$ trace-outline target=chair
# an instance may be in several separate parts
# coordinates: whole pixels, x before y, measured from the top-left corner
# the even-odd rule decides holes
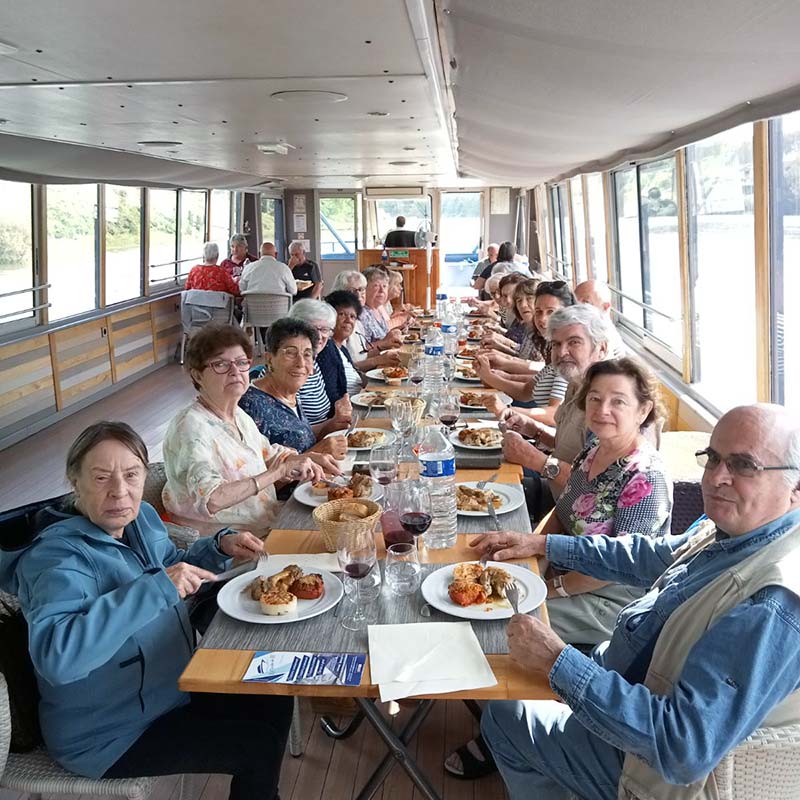
[[[681,534],[687,530],[690,525],[704,513],[703,500],[700,482],[676,480],[673,486],[673,503],[671,523],[671,534]]]
[[[258,293],[244,294],[243,307],[243,326],[253,326],[254,336],[254,341],[260,355],[264,352],[265,343],[262,338],[260,328],[267,328],[276,320],[286,316],[290,310],[292,299],[290,295]]]
[[[185,345],[193,330],[200,328],[211,322],[217,322],[232,323],[234,316],[234,296],[227,293],[215,291],[197,290],[192,289],[181,291],[181,322],[183,330],[180,355],[180,363],[184,364]]]
[[[7,686],[4,676],[0,673],[0,788],[29,793],[29,800],[41,800],[42,794],[58,795],[86,794],[103,796],[124,797],[130,800],[147,800],[155,787],[157,778],[101,779],[84,778],[68,772],[55,763],[42,748],[23,754],[10,753],[11,721]]]
[[[142,501],[151,504],[162,519],[167,513],[162,501],[162,491],[166,481],[165,468],[163,462],[152,462],[149,466],[148,473],[144,487]],[[165,521],[164,525],[170,538],[176,546],[182,549],[188,548],[199,536],[199,532],[195,529]]]

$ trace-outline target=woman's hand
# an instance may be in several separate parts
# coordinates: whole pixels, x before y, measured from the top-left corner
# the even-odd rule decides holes
[[[539,557],[545,555],[547,537],[543,536],[509,531],[504,531],[497,533],[482,534],[470,542],[469,546],[476,549],[479,556],[487,554],[494,560],[498,561],[521,558]]]
[[[312,461],[314,465],[318,467],[323,471],[324,475],[338,476],[342,474],[340,468],[337,463],[337,457],[329,453],[306,451],[305,455]],[[335,437],[340,439],[344,437]]]
[[[475,356],[474,363],[474,367],[479,378],[485,383],[492,371],[491,366],[491,360],[489,355],[485,353],[479,353]]]
[[[306,454],[288,456],[276,469],[280,474],[277,480],[296,481],[300,482],[307,481],[320,481],[324,476],[324,468],[316,461],[320,460],[327,464],[329,460],[332,467],[338,470],[333,459],[329,456],[318,454],[313,460]]]
[[[488,394],[484,396],[484,404],[487,410],[494,414],[498,420],[502,420],[508,408],[506,404],[500,399],[499,394]],[[478,373],[481,378],[483,378],[479,369]]]
[[[403,334],[399,328],[394,328],[388,332],[388,333],[384,338],[379,341],[380,349],[389,349],[401,346]]]
[[[314,454],[325,455],[332,456],[335,460],[340,460],[344,459],[347,453],[347,439],[343,436],[331,436],[323,439],[316,443],[310,450],[306,451],[306,454],[313,459]]]
[[[349,396],[346,394],[334,403],[334,415],[331,421],[337,423],[344,423],[348,426],[351,424],[353,408]]]
[[[203,580],[213,581],[216,577],[214,573],[196,566],[184,562],[180,562],[169,567],[167,567],[165,571],[177,590],[181,599],[195,593],[200,587]]]
[[[219,539],[219,546],[223,553],[230,557],[245,560],[256,560],[264,551],[264,545],[263,541],[248,531],[226,534]]]
[[[376,362],[378,366],[397,366],[401,364],[400,354],[400,350],[392,349],[381,354]]]

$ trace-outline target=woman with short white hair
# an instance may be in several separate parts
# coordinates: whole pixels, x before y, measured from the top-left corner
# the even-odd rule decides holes
[[[239,296],[239,289],[237,284],[225,270],[217,264],[219,256],[219,246],[214,242],[206,242],[203,247],[203,264],[196,265],[189,271],[184,288],[190,290],[218,291],[227,293],[235,296]]]

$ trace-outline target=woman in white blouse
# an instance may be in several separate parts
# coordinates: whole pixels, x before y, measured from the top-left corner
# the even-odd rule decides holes
[[[198,395],[192,404],[178,413],[170,422],[163,445],[163,451],[167,481],[163,491],[163,501],[174,522],[198,529],[204,535],[227,526],[265,536],[273,524],[278,507],[275,485],[297,480],[320,480],[326,472],[337,474],[339,470],[330,456],[331,465],[317,463],[289,448],[271,444],[258,430],[252,419],[237,405],[249,382],[248,371],[252,363],[252,344],[242,330],[234,326],[213,324],[205,326],[191,338],[186,355],[186,363]]]

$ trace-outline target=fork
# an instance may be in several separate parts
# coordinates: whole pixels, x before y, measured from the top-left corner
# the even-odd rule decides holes
[[[510,603],[515,614],[520,614],[519,607],[519,590],[515,581],[513,581],[506,589],[506,595]]]
[[[487,484],[492,482],[496,480],[499,474],[500,473],[496,472],[488,478],[480,481],[476,485],[477,490],[483,490]]]
[[[266,551],[259,555],[257,564],[256,569],[256,573],[260,575],[265,575],[268,562],[269,558],[269,555]]]

